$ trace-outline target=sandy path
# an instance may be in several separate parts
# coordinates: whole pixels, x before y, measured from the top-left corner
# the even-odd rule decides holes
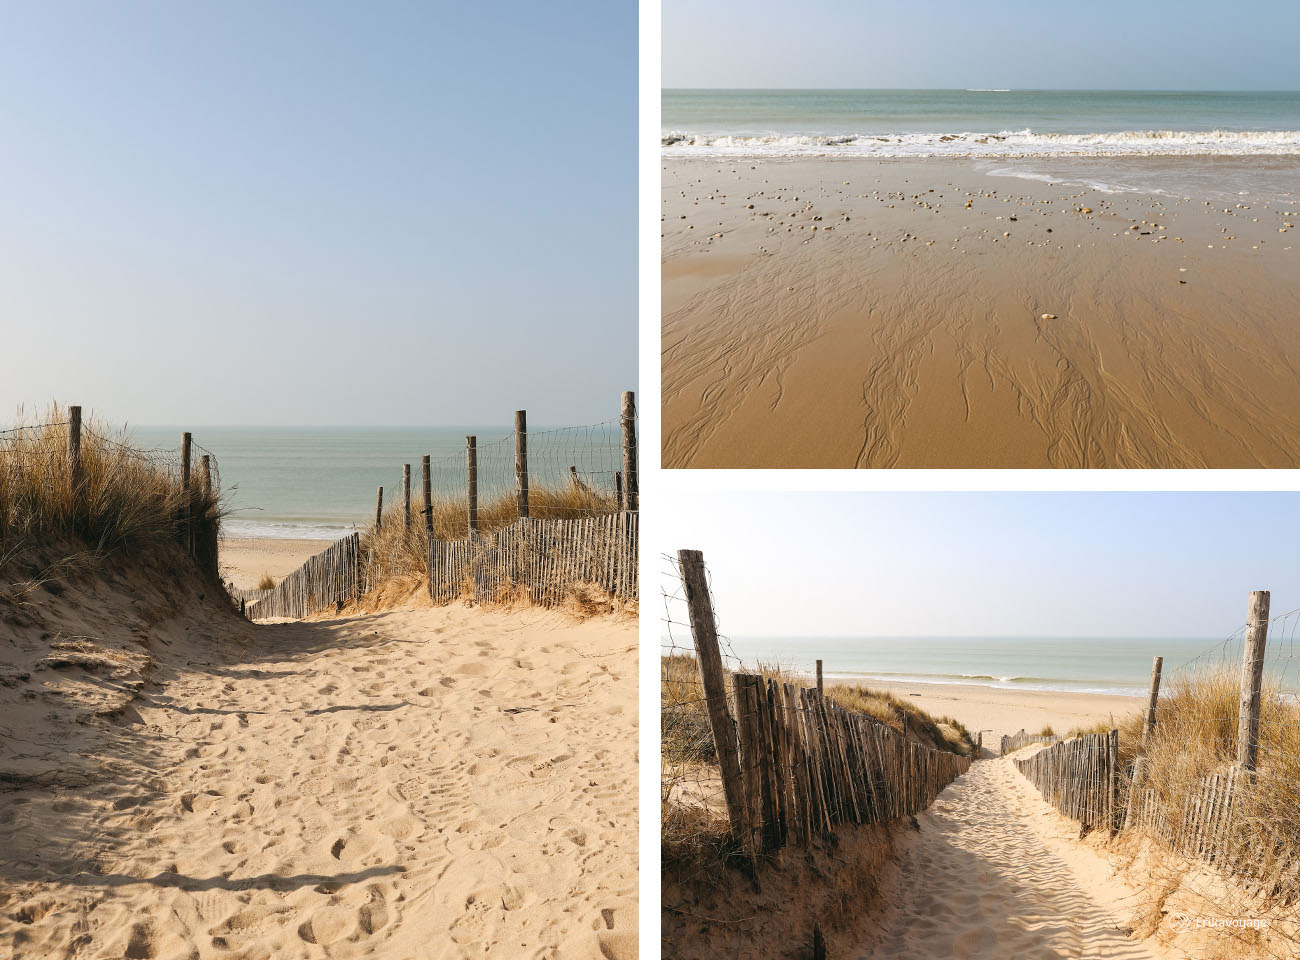
[[[0,940],[17,957],[283,958],[288,957],[629,957],[636,949],[635,624],[572,620],[538,611],[499,613],[454,608],[401,611],[334,621],[261,625],[240,657],[188,664],[137,702],[140,720],[104,760],[133,766],[137,774],[17,805],[4,824],[6,901]]]
[[[1068,828],[1006,759],[976,762],[970,771],[946,790],[931,809],[918,816],[920,832],[906,831],[897,853],[897,866],[881,885],[887,908],[868,958],[921,957],[986,958],[1122,958],[1126,960],[1158,960],[1146,945],[1124,937],[1130,892],[1119,880],[1110,878],[1094,853],[1081,847],[1069,848],[1061,831]]]

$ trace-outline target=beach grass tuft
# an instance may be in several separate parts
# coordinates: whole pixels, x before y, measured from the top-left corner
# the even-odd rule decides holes
[[[19,420],[0,434],[0,565],[34,547],[60,543],[79,558],[89,559],[181,542],[186,536],[187,513],[194,539],[215,544],[223,514],[219,491],[207,491],[194,482],[188,494],[182,491],[168,456],[132,448],[126,435],[91,417],[83,421],[80,450],[80,472],[74,488],[69,451],[68,410],[55,404],[37,418]]]
[[[404,511],[400,502],[390,503],[377,530],[373,523],[363,536],[364,551],[369,558],[369,582],[377,588],[389,583],[425,577],[429,553],[429,542],[421,506],[412,501],[410,526],[404,523]],[[529,515],[536,519],[576,519],[615,513],[619,507],[613,494],[603,494],[584,485],[575,484],[561,489],[535,488],[529,492]],[[432,504],[433,538],[440,541],[462,540],[468,536],[468,497],[435,497]],[[479,501],[477,512],[479,533],[489,535],[518,521],[518,506],[514,493]]]

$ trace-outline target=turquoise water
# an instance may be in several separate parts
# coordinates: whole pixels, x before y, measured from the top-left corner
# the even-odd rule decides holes
[[[1064,183],[1105,191],[1209,199],[1290,202],[1300,197],[1300,92],[1011,91],[853,90],[664,90],[662,97],[662,154],[667,157],[736,158],[776,160],[813,156],[884,158],[961,157],[977,159],[984,173]]]
[[[402,464],[411,464],[413,499],[419,501],[421,456],[430,455],[433,496],[464,496],[467,484],[465,468],[466,435],[477,437],[480,499],[515,490],[514,444],[510,425],[453,427],[347,427],[209,427],[193,429],[194,440],[217,458],[222,486],[231,513],[225,525],[226,535],[238,537],[337,538],[373,520],[377,486],[385,486],[385,503],[400,503]],[[530,480],[534,486],[569,484],[569,466],[575,467],[584,484],[612,491],[615,471],[622,469],[617,422],[586,427],[553,429],[530,426],[529,446]],[[178,447],[180,427],[148,427],[129,430],[134,442],[145,447]]]
[[[662,125],[665,138],[675,133],[701,137],[750,139],[752,148],[795,149],[801,139],[821,139],[823,148],[896,153],[913,146],[944,153],[980,152],[978,148],[997,149],[997,143],[977,144],[973,140],[943,141],[932,135],[1022,135],[1006,148],[1035,146],[1046,151],[1094,135],[1097,149],[1177,151],[1214,139],[1142,136],[1138,134],[1223,132],[1230,135],[1218,139],[1218,150],[1244,152],[1273,148],[1292,153],[1300,152],[1300,92],[1017,91],[852,90],[663,90]],[[892,143],[871,139],[880,137],[905,139]]]
[[[865,638],[732,637],[727,643],[728,666],[755,666],[758,662],[780,664],[802,674],[815,675],[815,661],[822,658],[824,677],[875,682],[983,685],[991,688],[1139,695],[1147,693],[1154,655],[1164,656],[1164,675],[1171,684],[1183,665],[1229,664],[1238,668],[1243,650],[1239,639],[1227,642],[1222,638],[1022,638],[1012,637]],[[1272,639],[1268,670],[1292,690],[1298,685],[1288,640],[1280,635]],[[676,646],[683,647],[683,638],[677,637]],[[687,633],[684,646],[691,644]]]

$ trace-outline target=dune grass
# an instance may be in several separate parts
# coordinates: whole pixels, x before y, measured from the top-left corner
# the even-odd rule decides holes
[[[363,546],[370,558],[369,580],[374,585],[425,577],[429,550],[429,544],[419,496],[414,496],[411,507],[411,524],[405,526],[401,500],[388,504],[377,531],[373,523],[363,536]],[[594,491],[584,485],[575,485],[562,489],[536,488],[529,492],[529,514],[534,519],[574,519],[617,512],[616,496]],[[433,535],[437,541],[463,540],[468,534],[468,506],[466,497],[438,497],[433,498]],[[518,521],[518,505],[514,493],[478,501],[478,526],[480,534],[490,534]]]
[[[271,590],[275,588],[276,584],[275,578],[269,572],[263,574],[258,583],[256,589],[259,590]]]
[[[877,719],[901,733],[926,745],[965,756],[973,755],[974,742],[967,728],[958,720],[952,717],[935,717],[913,704],[886,691],[874,690],[865,686],[836,684],[825,688],[827,698],[848,709],[864,713]]]
[[[101,558],[115,553],[176,544],[185,538],[187,505],[195,540],[215,545],[223,512],[218,491],[203,490],[196,478],[187,496],[181,489],[176,472],[165,458],[130,448],[127,437],[96,419],[87,417],[82,426],[79,480],[74,491],[70,467],[66,408],[54,406],[37,418],[20,421],[0,433],[0,565],[31,548],[61,544],[80,557]]]
[[[1290,903],[1300,902],[1300,879],[1296,868],[1300,860],[1300,705],[1267,678],[1262,698],[1257,772],[1240,793],[1230,840],[1244,860],[1254,865],[1267,884],[1268,896]],[[1157,724],[1144,749],[1147,787],[1153,789],[1165,804],[1175,810],[1199,789],[1201,779],[1225,771],[1236,761],[1240,687],[1239,672],[1229,667],[1203,669],[1178,678],[1160,698],[1157,710]],[[1129,718],[1121,727],[1121,759],[1127,752],[1136,754],[1142,727],[1141,716]]]

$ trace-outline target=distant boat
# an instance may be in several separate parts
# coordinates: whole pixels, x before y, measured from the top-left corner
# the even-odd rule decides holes
[[[1013,92],[1008,88],[966,88],[965,92]]]

